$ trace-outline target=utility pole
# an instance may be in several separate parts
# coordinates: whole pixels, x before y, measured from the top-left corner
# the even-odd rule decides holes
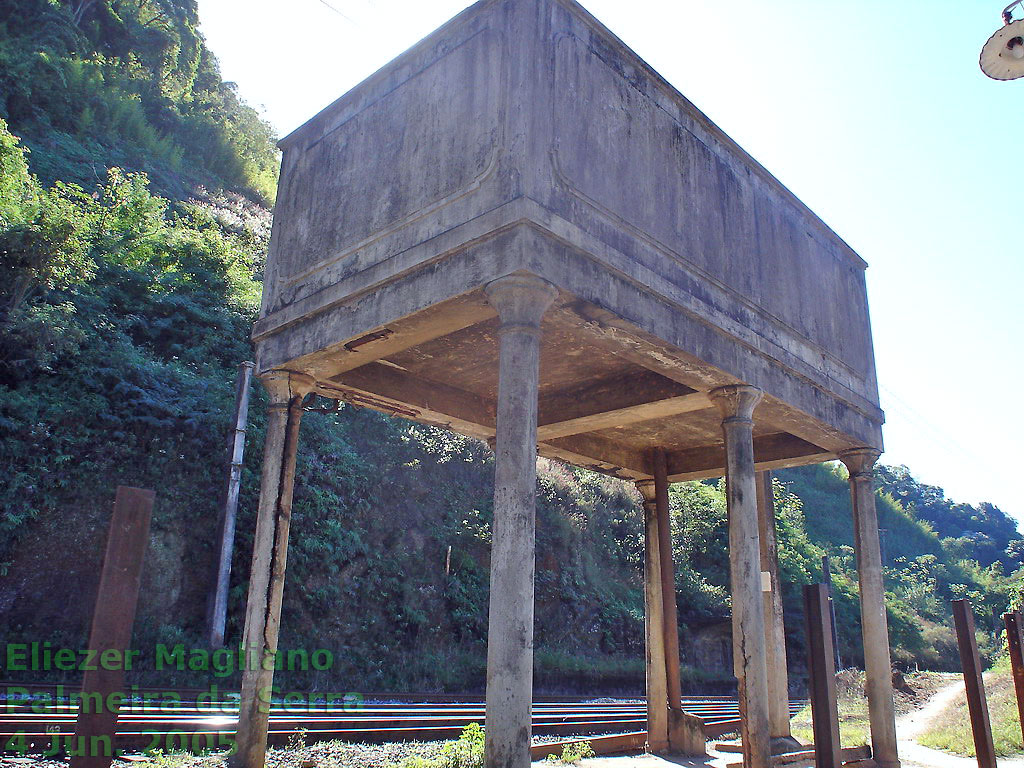
[[[236,383],[235,415],[234,424],[229,443],[230,462],[228,471],[226,491],[220,517],[218,539],[218,556],[215,575],[215,584],[209,600],[207,641],[211,649],[221,648],[224,644],[226,627],[227,607],[235,529],[246,435],[252,372],[255,365],[247,360],[239,365]]]
[[[823,583],[825,584],[828,597],[828,605],[830,616],[831,630],[833,645],[835,670],[841,670],[842,666],[839,651],[836,618],[835,607],[833,595],[833,586],[831,573],[829,556],[827,554],[822,556]]]

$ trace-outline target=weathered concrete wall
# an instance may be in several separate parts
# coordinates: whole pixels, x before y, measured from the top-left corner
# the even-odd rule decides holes
[[[875,382],[863,272],[864,262],[835,234],[692,105],[589,16],[560,2],[551,2],[542,34],[549,48],[548,92],[535,101],[549,104],[551,140],[549,172],[526,192],[557,214],[692,294],[707,307],[707,320],[721,324],[716,313],[745,326],[842,379],[863,381],[862,395],[871,396]]]
[[[376,265],[404,249],[418,244],[519,195],[514,146],[510,150],[508,111],[514,98],[509,81],[511,30],[503,5],[490,1],[463,14],[320,113],[281,143],[283,158],[268,275],[263,309],[264,315]]]
[[[256,328],[260,369],[292,364],[311,370],[316,354],[521,268],[534,272],[692,358],[749,384],[844,432],[835,444],[881,445],[879,410],[862,260],[795,197],[617,39],[571,0],[483,0],[383,69],[282,142],[285,154],[261,319]]]

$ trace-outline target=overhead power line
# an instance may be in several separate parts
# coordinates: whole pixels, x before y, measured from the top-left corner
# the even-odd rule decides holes
[[[352,24],[355,25],[355,21],[349,16],[326,0],[319,0],[320,3]]]

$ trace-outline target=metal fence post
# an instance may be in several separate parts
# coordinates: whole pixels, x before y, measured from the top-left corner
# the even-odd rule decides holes
[[[1003,618],[1007,633],[1007,640],[1018,709],[1018,713],[1023,735],[1024,733],[1024,637],[1022,637],[1022,617],[1020,611],[1005,613]]]
[[[965,599],[952,601],[954,620],[966,689],[969,712],[979,768],[997,768],[986,696],[982,674],[983,672],[977,646],[974,615],[970,602]]]
[[[836,673],[831,619],[827,584],[813,584],[804,587],[804,602],[808,644],[808,664],[814,740],[815,764],[818,768],[841,768],[842,762],[835,677]]]

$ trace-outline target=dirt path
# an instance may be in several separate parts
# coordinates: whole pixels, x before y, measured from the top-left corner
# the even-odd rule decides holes
[[[922,746],[915,741],[927,728],[931,721],[962,693],[964,686],[961,680],[942,688],[929,699],[925,706],[897,719],[898,750],[903,768],[977,768],[977,761],[973,758],[960,757]],[[687,760],[665,758],[651,755],[599,758],[583,761],[580,765],[589,768],[676,768],[680,766],[691,768],[720,768],[736,761],[736,755],[713,753],[708,758]],[[1024,768],[1024,758],[998,758],[998,768]]]
[[[897,731],[899,740],[913,741],[923,732],[934,718],[946,708],[964,689],[963,681],[958,681],[940,689],[928,701],[923,708],[914,711],[897,719]]]
[[[947,686],[936,693],[923,708],[903,716],[897,720],[898,751],[904,768],[977,768],[977,761],[973,758],[960,757],[922,746],[915,741],[926,729],[930,722],[949,704],[963,692],[965,684],[961,681]],[[999,758],[997,762],[1000,768],[1024,768],[1024,758]]]

